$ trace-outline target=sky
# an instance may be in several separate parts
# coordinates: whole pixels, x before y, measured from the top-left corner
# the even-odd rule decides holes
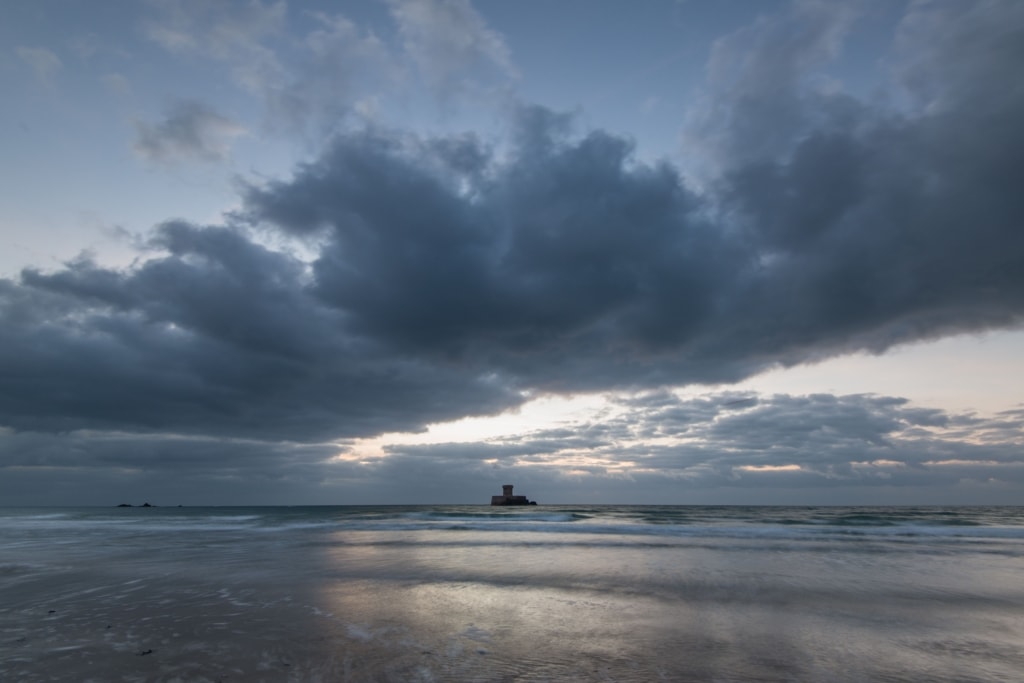
[[[355,0],[346,3],[257,0],[43,0],[0,7],[0,505],[241,505],[486,503],[506,483],[541,503],[774,504],[1024,504],[1024,94],[1024,4],[1016,0],[731,0],[559,1]]]

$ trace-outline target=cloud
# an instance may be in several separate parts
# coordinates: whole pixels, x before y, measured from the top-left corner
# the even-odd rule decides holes
[[[186,57],[197,56],[213,59],[230,66],[237,83],[252,91],[260,90],[267,79],[279,78],[283,68],[272,47],[273,41],[283,33],[286,25],[287,5],[283,2],[264,3],[259,0],[245,3],[210,3],[193,0],[162,0],[154,5],[156,13],[144,26],[145,36],[166,50]]]
[[[1024,56],[1019,40],[1024,24],[1024,7],[1013,1],[989,0],[967,4],[948,0],[943,2],[913,3],[900,23],[896,38],[892,70],[910,99],[910,106],[921,112],[937,114],[945,110],[963,109],[969,101],[982,105],[978,113],[983,116],[999,103],[1011,98],[1020,100],[1020,89],[1014,85],[1014,65]]]
[[[374,33],[362,29],[343,15],[312,11],[290,17],[286,3],[201,3],[175,0],[157,5],[158,11],[146,26],[146,36],[166,50],[186,60],[197,58],[228,69],[232,82],[243,91],[260,99],[264,108],[261,122],[269,132],[291,135],[312,135],[316,141],[328,137],[355,112],[365,109],[368,99],[386,92],[399,80],[400,69],[396,58]],[[286,33],[289,21],[312,22],[313,27],[298,39]]]
[[[364,115],[367,101],[384,93],[399,80],[400,67],[386,45],[373,32],[365,31],[343,16],[317,12],[310,15],[316,26],[304,37],[301,63],[287,74],[262,86],[267,108],[269,127],[292,133],[305,133],[311,126],[324,137],[329,137],[353,113]]]
[[[518,401],[517,395],[474,368],[440,367],[409,356],[391,354],[376,340],[351,333],[341,313],[318,304],[305,284],[304,265],[287,255],[267,250],[226,227],[200,227],[178,222],[161,226],[152,245],[167,252],[128,272],[111,271],[83,259],[54,274],[23,271],[21,287],[4,281],[0,294],[5,321],[0,366],[10,371],[10,390],[0,402],[3,423],[19,430],[38,431],[92,429],[310,441],[410,430],[463,413],[469,405],[482,414],[497,412]]]
[[[200,102],[194,101],[179,101],[169,108],[165,118],[157,123],[151,124],[140,121],[136,122],[136,139],[133,146],[137,154],[149,161],[163,163],[186,161],[218,162],[229,157],[231,140],[246,131],[239,123],[219,114]]]
[[[674,167],[636,161],[629,141],[601,130],[573,136],[564,119],[540,108],[523,108],[517,115],[510,148],[501,157],[471,137],[446,143],[472,163],[457,168],[438,142],[378,131],[341,137],[317,162],[301,168],[292,179],[249,190],[246,199],[249,219],[297,236],[316,234],[325,240],[313,267],[316,295],[325,305],[344,311],[354,328],[404,352],[464,363],[481,363],[522,387],[553,391],[585,391],[649,384],[733,381],[777,364],[792,365],[861,350],[878,353],[898,344],[958,333],[1019,325],[1024,311],[1022,205],[1009,184],[1024,146],[1019,127],[968,125],[979,117],[1008,123],[1024,112],[1024,101],[1009,92],[984,102],[954,99],[944,110],[912,116],[863,106],[850,110],[850,127],[822,117],[779,156],[738,164],[701,195],[689,190]]]
[[[603,130],[574,132],[571,118],[536,106],[517,109],[501,152],[470,135],[433,138],[373,127],[337,137],[318,159],[299,167],[291,178],[244,189],[243,209],[230,226],[164,225],[153,244],[171,252],[125,273],[78,262],[52,275],[28,271],[5,291],[13,299],[32,298],[71,312],[8,330],[26,350],[20,363],[44,373],[49,394],[70,397],[59,411],[41,397],[8,407],[4,423],[44,430],[46,423],[84,425],[101,413],[116,428],[212,429],[238,436],[270,432],[275,424],[292,439],[305,428],[314,439],[408,428],[515,405],[526,392],[582,392],[735,381],[766,369],[958,333],[1019,325],[1024,314],[1024,208],[1012,180],[1024,143],[1019,125],[970,125],[980,119],[1008,124],[1024,114],[1024,98],[1012,89],[980,100],[946,94],[943,108],[910,114],[860,105],[844,128],[823,117],[783,154],[736,165],[703,194],[689,189],[673,165],[635,160],[630,141]],[[151,129],[150,154],[211,153],[201,122],[218,120],[195,106]],[[315,257],[307,264],[255,244],[250,227],[309,241]],[[103,367],[120,380],[100,383],[122,398],[143,392],[151,397],[118,411],[88,399]],[[1001,70],[1005,51],[990,50],[969,59],[980,76]],[[186,369],[173,382],[156,369]]]
[[[683,155],[700,157],[705,174],[712,177],[736,166],[783,157],[806,132],[822,119],[841,119],[854,104],[841,93],[821,83],[824,67],[840,53],[844,37],[858,18],[858,6],[854,3],[810,2],[793,3],[787,11],[775,16],[762,16],[754,23],[715,41],[707,67],[707,85],[697,106],[690,111],[683,132]]]
[[[1018,455],[1023,425],[1019,414],[984,418],[910,406],[905,399],[870,395],[748,396],[746,401],[728,393],[682,399],[668,392],[654,392],[617,400],[619,408],[612,417],[476,443],[389,446],[390,457],[379,466],[435,467],[439,476],[498,480],[513,475],[550,500],[562,491],[601,491],[601,500],[630,499],[628,491],[644,488],[669,492],[665,500],[680,502],[712,488],[721,496],[729,489],[779,491],[876,487],[880,485],[897,489],[925,489],[971,481],[999,488],[1021,484],[1024,474]],[[992,433],[992,438],[977,440],[981,433]]]
[[[32,70],[35,77],[39,82],[45,85],[52,85],[55,75],[63,66],[61,61],[57,55],[49,49],[38,47],[17,46],[15,51],[19,58],[24,63]]]
[[[312,445],[397,431],[419,431],[430,423],[501,412],[543,393],[647,391],[666,386],[737,381],[767,369],[960,333],[1019,326],[1024,319],[1024,207],[1015,180],[1022,173],[1024,91],[1010,86],[1022,38],[1013,3],[914,7],[900,35],[895,87],[911,90],[918,104],[886,106],[819,90],[801,74],[835,52],[846,19],[819,4],[800,29],[767,21],[744,33],[749,50],[714,102],[726,115],[708,121],[722,172],[696,191],[673,164],[640,162],[628,138],[605,130],[576,130],[572,117],[534,105],[516,108],[500,149],[471,134],[431,137],[374,125],[340,135],[289,178],[243,187],[241,210],[214,226],[171,221],[156,227],[148,251],[131,268],[106,268],[81,258],[51,273],[27,268],[17,280],[0,280],[0,424],[22,435],[105,433],[264,443],[275,454],[283,441]],[[548,433],[530,442],[490,444],[479,452],[399,449],[383,462],[344,466],[356,478],[416,471],[498,473],[509,458],[532,458],[537,479],[550,475],[551,454],[573,449],[606,459],[571,461],[563,471],[658,483],[691,480],[729,487],[771,481],[799,487],[812,483],[881,481],[944,485],[1010,471],[1006,435],[1020,416],[980,425],[960,417],[913,410],[892,399],[826,397],[761,399],[732,411],[657,394],[643,408],[658,419],[593,425],[575,435]],[[179,104],[158,124],[139,124],[138,151],[151,160],[222,159],[239,125],[195,102]],[[476,26],[458,4],[393,7],[424,23],[443,9]],[[266,236],[308,241],[309,261],[266,247]],[[496,64],[502,52],[479,36],[464,49]],[[325,59],[349,28],[323,22]],[[768,142],[748,148],[748,120],[767,126]],[[229,32],[219,38],[226,53],[248,43]],[[756,85],[768,75],[781,83],[779,91]],[[720,50],[732,54],[741,43],[726,40]],[[634,446],[657,437],[679,443]]]
[[[105,89],[116,95],[125,96],[132,94],[132,87],[130,82],[124,75],[117,73],[107,73],[100,77],[100,81]]]
[[[391,1],[387,2],[398,36],[384,39],[340,13],[310,10],[291,12],[285,2],[205,3],[188,0],[165,0],[157,4],[143,31],[148,39],[187,64],[202,59],[205,68],[227,68],[232,84],[261,101],[260,124],[271,134],[301,137],[306,143],[319,144],[338,131],[377,119],[380,101],[397,101],[400,107],[409,107],[408,92],[421,84],[445,107],[475,101],[493,101],[496,95],[504,95],[516,74],[503,38],[490,28],[467,0]]]
[[[0,433],[0,458],[5,476],[0,484],[0,494],[6,502],[30,505],[64,505],[68,504],[109,505],[121,502],[140,504],[145,501],[160,505],[189,504],[288,504],[298,500],[308,501],[328,475],[338,476],[345,467],[325,464],[340,448],[327,444],[306,444],[236,440],[149,433],[144,435],[97,431],[74,431],[62,434],[32,432]],[[325,496],[320,502],[338,502]]]
[[[467,89],[477,89],[484,80],[483,76],[505,80],[517,76],[507,47],[501,35],[490,29],[468,0],[388,0],[392,15],[397,23],[405,51],[411,58],[430,88],[440,97],[449,98]]]
[[[62,433],[0,431],[1,493],[6,501],[29,504],[141,502],[199,504],[380,503],[485,502],[501,483],[515,482],[517,489],[545,503],[627,502],[690,503],[876,502],[882,504],[928,502],[942,490],[963,503],[1012,502],[1024,479],[1019,457],[1024,423],[1020,410],[986,418],[912,406],[900,398],[869,395],[739,395],[726,392],[685,398],[662,390],[621,397],[602,418],[477,442],[387,446],[385,457],[363,454],[355,444],[312,443],[157,433],[79,430]]]

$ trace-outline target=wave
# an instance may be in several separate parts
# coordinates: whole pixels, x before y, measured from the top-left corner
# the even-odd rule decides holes
[[[646,506],[572,506],[493,508],[485,506],[415,506],[243,508],[161,508],[121,510],[83,509],[0,511],[0,532],[15,534],[7,539],[15,543],[17,534],[56,533],[162,533],[209,532],[214,533],[309,534],[337,532],[460,532],[558,534],[641,537],[776,539],[795,541],[898,539],[1024,540],[1024,508],[909,508]]]
[[[406,513],[402,516],[407,519],[429,521],[435,520],[444,521],[452,520],[476,522],[507,521],[568,522],[586,518],[570,512],[533,512],[527,513],[505,512],[482,512],[474,511],[470,512],[454,511],[424,511]]]

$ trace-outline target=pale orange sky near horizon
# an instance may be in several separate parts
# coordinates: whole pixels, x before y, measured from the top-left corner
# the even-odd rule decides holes
[[[905,398],[918,407],[940,409],[950,413],[976,413],[987,416],[1024,406],[1020,389],[1024,382],[1024,331],[1001,331],[992,333],[963,335],[922,343],[905,345],[880,355],[858,354],[838,357],[815,364],[772,370],[732,385],[676,387],[675,392],[683,398],[722,392],[743,392],[799,395],[821,393],[844,395],[865,393]],[[612,409],[605,394],[583,394],[572,396],[543,396],[526,403],[518,410],[494,416],[470,418],[432,425],[422,433],[392,433],[353,442],[343,459],[357,459],[383,456],[388,445],[405,445],[476,442],[599,419],[601,414]]]

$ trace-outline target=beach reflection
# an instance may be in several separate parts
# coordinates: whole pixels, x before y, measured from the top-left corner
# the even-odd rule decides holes
[[[918,573],[919,586],[909,586],[898,558],[865,555],[836,557],[827,552],[766,554],[761,547],[746,552],[741,543],[695,547],[673,542],[639,544],[605,538],[598,547],[579,537],[538,542],[505,534],[498,545],[484,533],[468,532],[454,540],[425,531],[383,543],[348,544],[330,551],[334,579],[322,586],[322,601],[343,626],[345,656],[382,680],[651,681],[761,680],[770,681],[869,680],[872,672],[928,672],[932,680],[960,680],[972,670],[964,656],[991,664],[989,680],[1001,680],[999,672],[1012,671],[1022,656],[1012,609],[975,604],[970,616],[961,616],[953,603],[943,600],[942,586],[964,599],[963,572],[955,563],[935,561],[931,575]],[[1017,589],[997,584],[1008,576],[987,576],[994,595]],[[951,619],[972,637],[956,638]],[[905,561],[920,567],[917,557]]]
[[[751,614],[738,612],[736,604],[684,599],[687,585],[707,584],[706,571],[694,566],[692,553],[666,546],[659,555],[625,542],[622,547],[597,549],[586,544],[520,543],[505,537],[500,547],[467,533],[457,544],[434,542],[424,533],[417,541],[358,549],[347,545],[333,556],[345,575],[381,569],[377,578],[339,581],[326,588],[325,597],[334,615],[345,615],[358,656],[390,675],[413,672],[443,680],[704,680],[713,671],[738,673],[775,650],[791,664],[800,663],[790,647],[737,643]],[[772,633],[772,629],[755,622],[757,631]]]

